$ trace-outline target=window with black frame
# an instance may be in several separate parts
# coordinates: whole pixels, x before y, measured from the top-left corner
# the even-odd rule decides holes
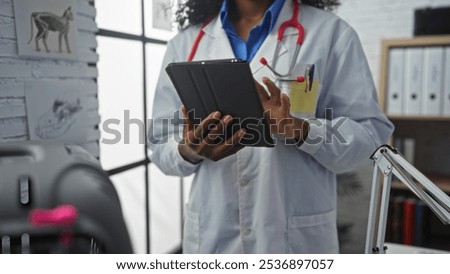
[[[167,41],[177,33],[173,23],[174,0],[96,0],[97,22],[99,29],[97,40],[100,59],[98,65],[99,110],[101,119],[100,159],[105,170],[107,170],[118,192],[135,253],[169,253],[178,251],[181,243],[183,207],[187,189],[182,178],[166,176],[148,160],[149,153],[146,141],[147,126],[151,120],[152,107],[155,87],[160,72]],[[188,177],[185,181],[191,181]]]

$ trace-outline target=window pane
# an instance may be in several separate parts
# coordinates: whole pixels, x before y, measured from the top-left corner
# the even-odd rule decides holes
[[[98,51],[100,56],[100,60],[98,64],[99,75],[98,79],[99,93],[99,110],[101,117],[100,129],[102,134],[100,142],[100,158],[103,166],[106,170],[141,160],[145,159],[144,149],[145,135],[143,109],[143,64],[142,43],[133,41],[102,37],[98,37]]]
[[[97,12],[97,21],[99,28],[102,28],[115,31],[124,32],[140,35],[142,34],[141,11],[141,0],[96,0],[95,4]]]
[[[145,201],[145,167],[143,166],[112,176],[110,177],[119,195],[124,216],[133,246],[134,253],[146,253],[146,238]]]
[[[158,254],[171,252],[181,246],[181,205],[180,178],[178,177],[164,175],[155,165],[151,164],[149,174],[150,179],[151,231],[151,253],[155,253]]]
[[[179,177],[167,176],[160,171],[153,163],[150,167],[150,192],[151,214],[151,253],[156,253],[158,254],[171,252],[180,247],[181,243],[181,189]],[[158,78],[161,71],[165,73],[161,67],[166,47],[165,45],[146,44],[147,79],[147,92],[148,112],[151,117],[155,90]]]
[[[164,40],[168,40],[172,38],[176,33],[177,29],[177,25],[175,23],[175,12],[177,5],[176,6],[177,1],[171,0],[148,0],[144,2],[145,22],[145,35],[152,38]]]
[[[146,44],[146,60],[147,70],[146,74],[147,74],[146,78],[147,82],[147,101],[148,109],[147,107],[148,114],[151,118],[152,114],[153,104],[156,85],[161,69],[161,67],[166,47],[165,45],[151,44]],[[163,74],[165,72],[163,68]]]

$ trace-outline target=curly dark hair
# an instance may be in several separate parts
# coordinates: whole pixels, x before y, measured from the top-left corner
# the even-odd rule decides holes
[[[180,29],[184,29],[189,25],[194,25],[203,23],[206,19],[217,15],[219,12],[223,1],[217,0],[187,0],[183,1],[178,1],[178,9],[176,13],[176,20],[178,24]],[[301,0],[302,3],[326,10],[332,10],[341,4],[339,0]]]

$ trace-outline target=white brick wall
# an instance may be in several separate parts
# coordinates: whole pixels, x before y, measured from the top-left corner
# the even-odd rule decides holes
[[[55,80],[74,83],[80,86],[80,90],[88,91],[89,95],[85,108],[89,110],[89,117],[93,117],[89,122],[90,128],[88,135],[88,142],[81,145],[97,157],[99,153],[99,147],[97,141],[101,135],[96,127],[100,120],[98,113],[97,88],[97,71],[96,64],[99,58],[96,52],[97,42],[95,34],[97,30],[95,19],[96,11],[93,4],[94,0],[76,0],[77,8],[78,40],[77,45],[78,61],[72,61],[49,59],[26,58],[18,56],[13,9],[13,0],[0,0],[0,142],[28,139],[28,135],[24,89],[24,81],[29,80]]]
[[[360,38],[367,56],[374,80],[377,86],[379,85],[379,76],[381,52],[381,41],[385,39],[413,37],[414,19],[414,10],[419,8],[432,7],[450,6],[450,0],[341,0],[342,4],[335,13],[349,23],[357,32]]]

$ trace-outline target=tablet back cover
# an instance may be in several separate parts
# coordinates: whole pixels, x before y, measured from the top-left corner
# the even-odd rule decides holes
[[[269,127],[264,117],[264,112],[248,62],[239,61],[235,59],[229,59],[225,60],[216,60],[174,63],[168,65],[166,70],[182,102],[189,112],[190,118],[194,120],[203,119],[212,112],[219,111],[224,115],[231,115],[233,118],[233,125],[227,129],[226,138],[230,137],[236,130],[242,127],[246,129],[246,134],[243,138],[240,143],[244,145],[253,146],[273,146],[274,142],[271,136]]]

